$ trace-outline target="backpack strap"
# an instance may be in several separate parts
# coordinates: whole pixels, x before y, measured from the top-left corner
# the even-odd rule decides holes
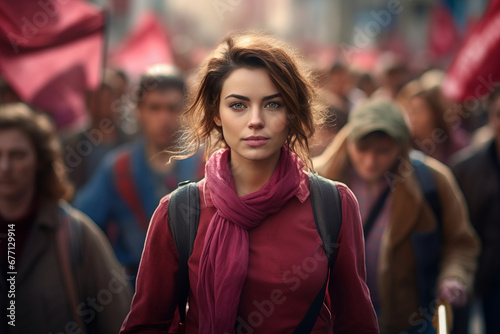
[[[366,241],[369,235],[377,220],[391,191],[391,186],[390,183],[378,198],[373,206],[363,227],[364,235]]]
[[[83,286],[84,282],[80,279],[82,275],[79,275],[83,261],[83,245],[80,225],[71,214],[69,205],[66,203],[60,203],[59,209],[60,224],[56,233],[56,241],[60,267],[65,288],[70,304],[71,312],[75,321],[83,334],[87,333],[87,329],[83,320],[77,311],[79,302],[81,299],[81,295],[77,286]]]
[[[176,285],[178,287],[177,292],[178,308],[180,319],[180,325],[184,327],[185,321],[187,300],[189,293],[189,285],[188,260],[191,255],[198,228],[200,213],[200,199],[198,183],[189,181],[179,183],[178,188],[171,193],[167,210],[167,213],[169,225],[179,257],[179,266]]]
[[[131,161],[131,154],[128,152],[124,152],[118,156],[113,167],[113,171],[115,176],[115,185],[118,191],[118,194],[130,209],[139,225],[145,230],[147,230],[149,223],[148,215],[146,213],[138,196],[138,192],[135,186],[132,170]]]
[[[340,231],[342,223],[342,211],[340,195],[336,183],[317,174],[309,173],[310,183],[310,190],[311,202],[315,223],[319,234],[323,242],[323,247],[328,260],[329,270],[324,284],[301,322],[293,333],[309,333],[311,332],[318,317],[325,298],[326,290],[330,274],[333,269],[338,252],[336,251],[339,247],[337,241]]]
[[[423,192],[426,202],[428,203],[436,217],[438,224],[441,225],[442,217],[442,212],[440,202],[439,195],[435,181],[428,166],[420,159],[412,158],[412,163],[415,173]]]
[[[334,267],[337,254],[335,251],[340,246],[336,243],[342,224],[342,211],[340,195],[337,186],[334,181],[327,179],[316,174],[310,173],[310,191],[311,201],[315,223],[320,236],[323,242],[323,248],[328,259],[330,268]]]

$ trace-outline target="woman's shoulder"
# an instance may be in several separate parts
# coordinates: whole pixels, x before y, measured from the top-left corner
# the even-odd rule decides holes
[[[350,201],[355,200],[356,200],[354,193],[352,191],[346,184],[339,181],[334,181],[339,191],[339,193],[341,197],[341,199],[345,199]]]
[[[356,207],[358,204],[357,199],[352,191],[345,183],[338,181],[334,181],[334,182],[337,187],[340,197],[342,205],[343,210],[343,212],[346,207],[355,205]]]
[[[359,205],[356,197],[350,188],[345,184],[341,182],[336,182],[337,188],[338,188],[341,200],[342,214],[342,218],[343,224],[348,223],[351,225],[357,222],[356,224],[360,224],[360,220]]]

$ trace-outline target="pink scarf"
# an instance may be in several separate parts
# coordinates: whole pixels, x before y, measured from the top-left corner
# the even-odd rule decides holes
[[[238,198],[229,166],[229,149],[220,150],[214,153],[206,165],[206,183],[210,190],[212,200],[217,210],[210,223],[205,238],[205,243],[200,262],[197,292],[199,308],[199,333],[219,334],[224,333],[234,333],[241,291],[247,275],[249,248],[248,230],[257,226],[270,215],[279,211],[284,204],[295,195],[299,187],[303,164],[296,155],[283,146],[277,166],[271,178],[260,190]]]

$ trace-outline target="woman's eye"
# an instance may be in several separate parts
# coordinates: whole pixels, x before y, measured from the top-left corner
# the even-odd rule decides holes
[[[279,109],[282,105],[281,103],[277,102],[269,102],[266,106],[267,108],[272,109]]]
[[[244,104],[240,102],[235,102],[237,103],[232,103],[230,106],[230,108],[237,110],[239,110],[245,108],[245,105]]]

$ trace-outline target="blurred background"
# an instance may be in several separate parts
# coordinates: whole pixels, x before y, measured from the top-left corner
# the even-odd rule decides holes
[[[419,66],[426,66],[449,59],[468,27],[481,17],[487,5],[487,0],[400,0],[396,1],[380,0],[354,0],[350,1],[332,0],[269,0],[214,0],[210,1],[196,0],[189,1],[175,0],[168,1],[158,0],[139,1],[121,0],[95,0],[94,3],[108,10],[110,14],[109,23],[109,44],[111,49],[121,41],[147,12],[154,11],[169,35],[172,49],[177,56],[183,56],[196,63],[205,49],[210,49],[229,32],[235,29],[263,29],[279,36],[301,47],[305,53],[317,58],[321,65],[328,66],[335,58],[341,47],[393,51],[405,56],[413,55],[411,60],[419,63]]]
[[[448,69],[471,30],[480,23],[488,5],[488,0],[277,0],[193,0],[189,1],[175,0],[97,0],[87,1],[51,0],[23,1],[3,2],[0,6],[0,71],[3,102],[20,99],[51,114],[63,135],[84,128],[89,121],[84,100],[86,92],[95,88],[104,78],[104,68],[119,69],[127,80],[128,89],[149,66],[160,63],[172,64],[185,75],[196,68],[212,48],[232,30],[258,29],[270,32],[292,43],[302,50],[319,74],[327,72],[335,64],[342,64],[359,74],[369,73],[377,81],[381,73],[396,63],[403,63],[412,74],[406,81],[432,68]],[[453,100],[464,100],[456,91],[449,94]],[[135,131],[133,124],[129,124],[130,131]]]
[[[412,146],[449,166],[453,166],[455,156],[468,149],[473,152],[495,141],[500,145],[500,91],[497,87],[500,81],[500,0],[166,0],[5,0],[0,2],[0,105],[23,101],[39,112],[48,114],[55,124],[62,148],[61,166],[53,165],[60,175],[67,174],[75,188],[74,205],[93,219],[106,233],[115,250],[121,250],[123,240],[134,245],[130,254],[117,252],[119,260],[135,280],[148,222],[160,198],[174,189],[181,180],[203,178],[204,162],[200,155],[174,169],[161,154],[173,147],[180,126],[178,117],[185,106],[185,87],[193,83],[193,74],[214,47],[234,30],[260,30],[272,33],[301,50],[317,76],[329,112],[325,123],[319,126],[311,143],[311,157],[321,154],[345,123],[351,110],[369,97],[382,97],[394,100],[402,107],[412,132]],[[149,106],[147,95],[156,89],[140,83],[140,78],[147,72],[164,76],[178,94],[168,98],[162,115]],[[497,215],[493,211],[498,205],[498,191],[490,187],[490,192],[467,203],[480,203],[478,217],[488,216],[482,211],[491,210],[489,226],[496,227],[497,234],[483,229],[492,254],[498,254],[500,235]],[[456,328],[471,329],[470,333],[483,333],[477,305],[473,305],[474,322]],[[128,238],[118,239],[120,225],[135,227],[124,232]],[[484,265],[486,273],[500,275],[498,267]],[[139,189],[131,183],[133,170]],[[490,175],[483,175],[486,185],[490,186]],[[496,317],[499,297],[491,313]],[[489,106],[484,99],[491,95]],[[498,122],[492,127],[494,114]],[[488,125],[488,107],[491,120]]]

